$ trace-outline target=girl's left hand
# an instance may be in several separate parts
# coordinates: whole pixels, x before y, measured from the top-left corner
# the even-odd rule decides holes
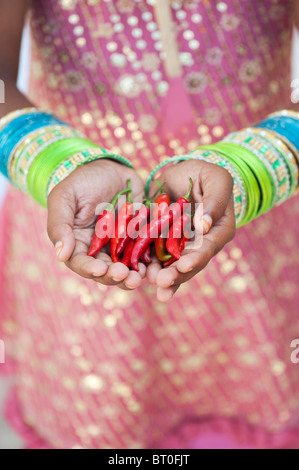
[[[157,286],[157,299],[163,302],[169,302],[182,283],[186,282],[202,270],[209,262],[235,235],[235,226],[234,203],[232,191],[233,187],[233,179],[226,169],[210,163],[198,160],[187,160],[171,166],[165,170],[158,180],[161,183],[165,182],[164,188],[174,201],[187,192],[189,184],[189,176],[193,181],[193,185],[191,202],[202,203],[204,208],[196,211],[193,220],[195,228],[203,230],[203,241],[200,249],[192,248],[184,251],[180,259],[167,268],[163,268],[158,260],[154,261],[147,269],[147,277],[149,281]],[[152,193],[156,190],[152,184]]]

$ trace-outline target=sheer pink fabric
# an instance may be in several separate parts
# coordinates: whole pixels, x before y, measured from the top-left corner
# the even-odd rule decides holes
[[[11,189],[2,215],[3,257],[3,274],[1,306],[1,337],[5,340],[7,353],[14,361],[19,381],[15,397],[11,398],[8,415],[27,436],[28,447],[89,448],[134,448],[138,447],[179,448],[223,447],[244,448],[298,447],[298,366],[290,361],[290,340],[299,338],[298,307],[299,257],[298,198],[292,200],[239,231],[233,243],[220,253],[201,274],[182,287],[168,306],[155,301],[154,288],[146,284],[132,293],[94,284],[78,277],[56,262],[53,249],[46,236],[46,212],[27,197]],[[172,2],[172,12],[178,33],[178,44],[184,73],[182,79],[168,80],[164,72],[160,38],[151,1],[140,0],[96,1],[57,0],[52,2],[31,2],[32,54],[30,95],[36,104],[50,110],[84,132],[105,147],[129,157],[143,178],[163,156],[184,153],[198,145],[218,140],[228,132],[253,124],[270,112],[289,105],[290,86],[289,63],[291,36],[291,2],[273,0],[241,2],[237,0],[218,2],[189,0]]]

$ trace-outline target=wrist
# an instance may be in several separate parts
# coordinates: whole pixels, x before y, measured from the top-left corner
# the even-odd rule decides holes
[[[124,157],[113,154],[102,148],[68,125],[49,113],[45,113],[34,108],[27,108],[7,114],[0,122],[0,170],[7,177],[20,189],[31,194],[41,205],[46,206],[47,195],[57,184],[69,175],[78,167],[84,164],[97,159],[108,159],[132,168],[131,163]]]
[[[148,193],[151,181],[156,174],[168,165],[177,164],[182,161],[192,159],[203,160],[220,166],[227,170],[233,178],[234,186],[235,218],[237,226],[244,225],[260,215],[270,210],[273,206],[281,203],[293,195],[299,193],[299,114],[293,111],[283,110],[270,116],[253,128],[249,128],[229,135],[223,141],[207,146],[202,146],[187,155],[176,156],[160,163],[152,171],[146,183],[146,193]]]

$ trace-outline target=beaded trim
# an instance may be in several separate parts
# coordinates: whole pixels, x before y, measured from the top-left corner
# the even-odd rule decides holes
[[[253,136],[246,130],[236,133],[230,134],[222,141],[225,142],[236,143],[245,148],[256,155],[257,158],[262,161],[271,174],[274,181],[276,194],[275,203],[284,201],[289,196],[291,189],[290,176],[285,161],[279,152],[275,149],[270,149],[270,144],[259,138],[259,136]]]
[[[73,155],[69,158],[58,165],[54,172],[51,176],[47,188],[47,197],[54,187],[72,173],[75,169],[83,164],[99,159],[105,158],[106,159],[112,159],[121,163],[131,168],[133,168],[129,160],[122,156],[114,154],[110,154],[107,150],[103,149],[96,148],[92,148],[85,151],[79,152]]]
[[[10,154],[10,161],[8,167],[8,171],[11,178],[18,186],[23,191],[27,192],[26,178],[31,165],[41,151],[56,141],[68,138],[82,136],[76,130],[66,125],[67,126],[47,126],[27,135],[17,147],[15,153]]]

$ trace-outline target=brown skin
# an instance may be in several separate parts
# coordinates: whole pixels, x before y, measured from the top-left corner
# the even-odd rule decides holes
[[[142,181],[134,170],[109,160],[103,159],[86,164],[78,169],[53,189],[48,198],[48,234],[54,245],[62,241],[63,247],[58,255],[58,259],[64,262],[72,270],[83,277],[91,279],[106,285],[114,285],[126,289],[133,289],[140,285],[145,274],[145,266],[140,263],[140,272],[131,271],[121,263],[112,263],[110,256],[104,252],[97,254],[95,258],[87,256],[88,251],[94,231],[95,207],[101,202],[108,202],[112,200],[115,194],[127,186],[127,179],[131,180],[133,201],[142,202],[144,189]]]
[[[203,269],[209,262],[235,235],[235,227],[234,204],[232,195],[233,183],[232,177],[225,169],[209,163],[195,160],[190,160],[167,168],[159,179],[160,183],[165,182],[165,189],[174,201],[187,192],[189,182],[188,177],[192,178],[193,182],[192,197],[191,202],[203,203],[203,213],[208,215],[212,218],[213,224],[210,230],[203,238],[202,246],[197,249],[185,249],[181,258],[169,267],[162,269],[160,262],[156,260],[147,268],[147,277],[150,282],[157,285],[157,296],[160,301],[169,301],[182,283],[186,282]],[[198,226],[198,217],[202,215],[200,208],[194,215],[194,224]]]
[[[142,264],[140,273],[131,272],[121,263],[112,264],[110,257],[105,253],[97,255],[96,260],[87,256],[87,251],[93,231],[94,207],[101,201],[110,201],[116,192],[125,188],[127,179],[131,177],[134,200],[141,200],[143,192],[142,182],[135,172],[115,162],[103,159],[83,166],[75,171],[52,191],[48,200],[48,234],[54,245],[63,246],[61,250],[57,250],[59,260],[65,262],[67,266],[79,275],[107,285],[116,285],[124,289],[134,289],[140,284],[145,274],[145,268]],[[166,188],[174,199],[186,193],[189,175],[194,179],[193,200],[197,202],[204,201],[204,212],[210,214],[214,223],[208,234],[204,236],[203,246],[198,250],[188,251],[177,263],[163,270],[157,261],[150,265],[147,271],[148,280],[157,286],[157,296],[160,301],[169,301],[181,284],[187,281],[205,267],[215,254],[234,237],[235,231],[232,192],[232,179],[226,171],[214,165],[198,161],[181,163],[166,170],[160,180],[166,182]],[[0,105],[0,118],[13,110],[31,106],[30,101],[15,88],[18,69],[20,44],[28,0],[0,0],[0,79],[4,80],[6,103]],[[299,0],[294,0],[295,12],[295,23],[299,29]],[[107,187],[107,180],[114,183]]]

